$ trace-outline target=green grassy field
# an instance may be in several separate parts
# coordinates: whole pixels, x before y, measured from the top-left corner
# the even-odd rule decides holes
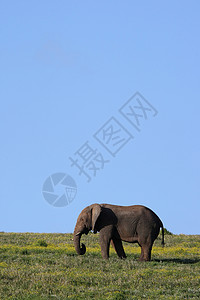
[[[0,233],[0,299],[120,299],[200,299],[200,235],[193,236],[179,235],[165,235],[165,241],[166,243],[164,248],[161,247],[161,241],[159,237],[154,244],[151,262],[141,262],[137,261],[140,253],[139,245],[124,243],[124,247],[127,255],[127,260],[119,260],[111,246],[110,258],[107,262],[101,258],[100,247],[98,241],[98,235],[91,234],[81,237],[87,248],[87,253],[83,256],[79,256],[75,253],[71,234]]]

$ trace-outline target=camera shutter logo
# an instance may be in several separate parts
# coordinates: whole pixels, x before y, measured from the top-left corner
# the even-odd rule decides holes
[[[77,187],[76,183],[73,178],[69,175],[65,173],[54,173],[46,179],[43,185],[42,193],[46,201],[51,205],[55,207],[64,207],[71,203],[74,199],[76,195],[77,191]]]

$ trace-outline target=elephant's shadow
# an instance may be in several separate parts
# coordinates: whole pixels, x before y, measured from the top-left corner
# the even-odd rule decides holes
[[[179,259],[173,258],[175,259],[162,259],[160,260],[156,259],[152,259],[152,261],[157,262],[170,263],[185,264],[195,264],[200,262],[200,259]]]

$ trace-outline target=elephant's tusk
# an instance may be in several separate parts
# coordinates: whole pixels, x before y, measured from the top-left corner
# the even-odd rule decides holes
[[[78,232],[77,234],[76,232],[76,236],[80,235],[81,233],[82,232]]]

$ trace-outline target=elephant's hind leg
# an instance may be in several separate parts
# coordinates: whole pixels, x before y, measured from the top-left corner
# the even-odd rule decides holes
[[[151,259],[151,254],[152,246],[150,245],[141,245],[141,255],[139,260],[142,261],[150,261]]]
[[[122,241],[121,240],[114,237],[113,237],[111,241],[111,243],[117,254],[121,259],[124,258],[126,258],[126,253],[125,255],[124,249],[122,243]]]

